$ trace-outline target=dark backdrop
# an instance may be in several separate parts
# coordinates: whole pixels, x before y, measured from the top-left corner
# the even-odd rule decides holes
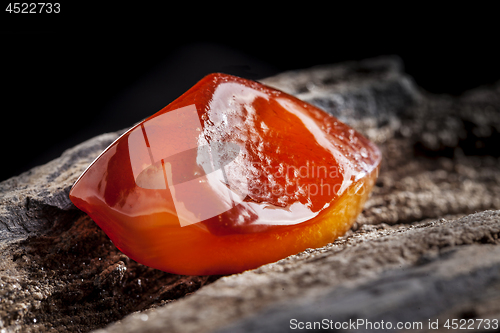
[[[249,3],[226,12],[212,7],[198,8],[193,2],[179,8],[139,8],[139,4],[129,4],[127,8],[102,7],[62,4],[61,14],[9,14],[2,7],[0,71],[2,84],[1,101],[2,129],[0,133],[2,162],[0,169],[0,181],[58,157],[64,150],[95,135],[128,127],[161,109],[189,88],[206,74],[218,71],[257,80],[286,70],[384,55],[398,55],[403,59],[406,70],[422,88],[431,92],[458,95],[467,90],[500,80],[500,69],[496,18],[492,9],[450,8],[437,12],[436,8],[392,8],[394,12],[364,8],[314,7],[304,11],[305,3],[299,8],[272,10]]]

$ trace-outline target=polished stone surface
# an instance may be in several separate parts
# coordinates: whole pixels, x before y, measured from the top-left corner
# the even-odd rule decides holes
[[[360,211],[373,185],[381,159],[378,148],[356,131],[320,109],[283,92],[250,80],[223,74],[210,74],[172,103],[128,131],[104,151],[79,178],[70,192],[72,202],[91,217],[106,233],[120,250],[140,263],[173,273],[191,275],[225,274],[239,272],[281,259],[310,247],[322,247],[347,231]]]

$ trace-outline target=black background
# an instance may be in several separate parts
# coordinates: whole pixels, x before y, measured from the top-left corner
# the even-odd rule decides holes
[[[4,1],[0,17],[1,31],[0,77],[2,82],[1,103],[1,154],[0,181],[58,157],[64,150],[95,135],[128,127],[157,111],[172,101],[209,72],[223,72],[253,79],[259,79],[287,70],[385,55],[398,55],[403,59],[406,70],[422,88],[433,93],[458,95],[469,89],[493,83],[500,79],[499,25],[493,8],[457,8],[411,7],[369,8],[356,4],[350,8],[334,6],[325,7],[304,3],[270,8],[256,3],[227,3],[223,9],[209,4],[202,8],[195,3],[158,7],[140,3],[103,7],[101,3],[61,4],[61,14],[10,14],[4,11],[8,3]]]

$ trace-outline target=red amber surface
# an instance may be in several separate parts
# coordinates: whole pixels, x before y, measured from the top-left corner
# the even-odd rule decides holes
[[[91,217],[104,231],[122,252],[140,263],[172,273],[192,275],[225,274],[239,272],[287,257],[308,248],[324,246],[347,231],[361,210],[374,183],[381,157],[376,146],[351,128],[319,109],[285,93],[252,81],[224,74],[210,74],[172,103],[128,131],[106,149],[77,180],[69,194],[72,202]]]

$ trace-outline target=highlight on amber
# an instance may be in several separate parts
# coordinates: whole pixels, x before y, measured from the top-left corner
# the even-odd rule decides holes
[[[69,197],[77,207],[87,213],[104,231],[121,251],[137,262],[172,273],[191,275],[226,274],[239,272],[281,259],[309,248],[324,246],[346,232],[352,226],[374,184],[381,158],[378,148],[362,135],[325,112],[288,94],[256,82],[233,76],[218,73],[206,76],[188,91],[160,111],[133,127],[107,148],[87,169],[75,183]]]

